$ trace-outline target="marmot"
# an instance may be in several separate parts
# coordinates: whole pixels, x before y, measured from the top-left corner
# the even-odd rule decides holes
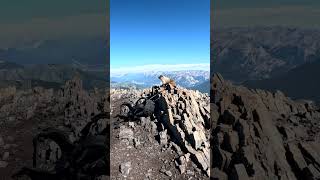
[[[162,82],[162,86],[164,86],[169,85],[171,89],[173,89],[177,86],[176,85],[175,81],[171,79],[168,77],[161,75],[158,77],[161,81]]]

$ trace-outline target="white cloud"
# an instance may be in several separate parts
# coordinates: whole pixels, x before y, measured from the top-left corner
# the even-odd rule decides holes
[[[129,73],[141,73],[157,71],[174,71],[193,70],[197,70],[210,71],[210,64],[208,63],[201,63],[197,64],[152,64],[139,66],[131,67],[111,68],[111,76],[118,76]]]

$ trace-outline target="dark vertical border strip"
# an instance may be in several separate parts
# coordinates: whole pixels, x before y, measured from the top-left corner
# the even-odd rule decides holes
[[[213,57],[212,53],[213,49],[213,0],[210,0],[210,112],[211,115],[210,120],[210,135],[209,139],[210,143],[210,179],[212,179],[212,159],[213,155],[212,144],[212,139],[213,123],[212,121],[213,119],[212,114],[213,116],[212,109],[213,111],[213,106],[214,98],[212,89],[213,71]]]
[[[111,157],[110,157],[111,137],[111,123],[110,112],[111,114],[110,103],[110,61],[110,0],[107,0],[106,5],[106,35],[107,45],[106,49],[107,53],[106,62],[106,77],[108,82],[107,93],[108,93],[107,100],[108,101],[107,106],[108,117],[107,120],[108,130],[109,130],[106,134],[107,141],[106,143],[108,148],[106,153],[107,153],[106,157],[110,158],[108,159],[106,160],[108,169],[107,170],[107,175],[110,180],[111,169],[110,171],[111,164],[111,160],[110,162]]]

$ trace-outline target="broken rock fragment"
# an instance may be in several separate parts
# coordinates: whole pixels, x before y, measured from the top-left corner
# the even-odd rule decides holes
[[[0,135],[0,147],[1,147],[5,144],[3,139]]]
[[[182,156],[179,157],[179,159],[177,159],[175,163],[176,163],[176,165],[179,169],[180,173],[183,174],[186,172],[187,165],[190,159],[190,154],[189,153]]]
[[[132,168],[131,166],[131,162],[124,162],[126,163],[122,163],[120,166],[120,171],[123,176],[126,177],[128,176]]]
[[[0,161],[0,168],[6,168],[8,165],[9,164],[5,161]]]
[[[133,140],[134,136],[133,138],[133,133],[132,129],[128,128],[124,127],[126,126],[122,126],[120,127],[119,138],[121,139],[125,139],[131,141],[129,140]]]
[[[3,160],[5,161],[9,159],[10,153],[8,152],[4,152],[3,157],[2,155],[2,160]]]
[[[233,179],[242,180],[248,180],[249,178],[249,177],[246,170],[244,165],[242,164],[236,164],[234,167],[234,169],[232,175]]]
[[[160,144],[162,145],[166,145],[168,143],[167,130],[165,130],[160,132],[159,131]]]

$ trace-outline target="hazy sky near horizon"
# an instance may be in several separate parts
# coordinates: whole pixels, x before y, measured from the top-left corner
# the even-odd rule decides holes
[[[310,28],[315,27],[319,27],[320,23],[319,21],[320,17],[320,1],[314,0],[270,0],[266,1],[262,0],[218,0],[213,0],[212,13],[213,18],[211,19],[213,23],[213,27],[249,26],[290,26]]]
[[[111,70],[126,67],[150,67],[144,65],[161,64],[173,65],[176,64],[189,64],[210,63],[210,0],[202,0],[200,1],[190,0],[110,0],[110,60]]]
[[[0,47],[8,47],[17,46],[28,41],[32,41],[71,37],[94,36],[102,36],[106,34],[106,29],[108,22],[108,0],[97,0],[93,1],[81,0],[56,0],[52,1],[36,0],[21,1],[7,0],[2,0],[0,6]]]

